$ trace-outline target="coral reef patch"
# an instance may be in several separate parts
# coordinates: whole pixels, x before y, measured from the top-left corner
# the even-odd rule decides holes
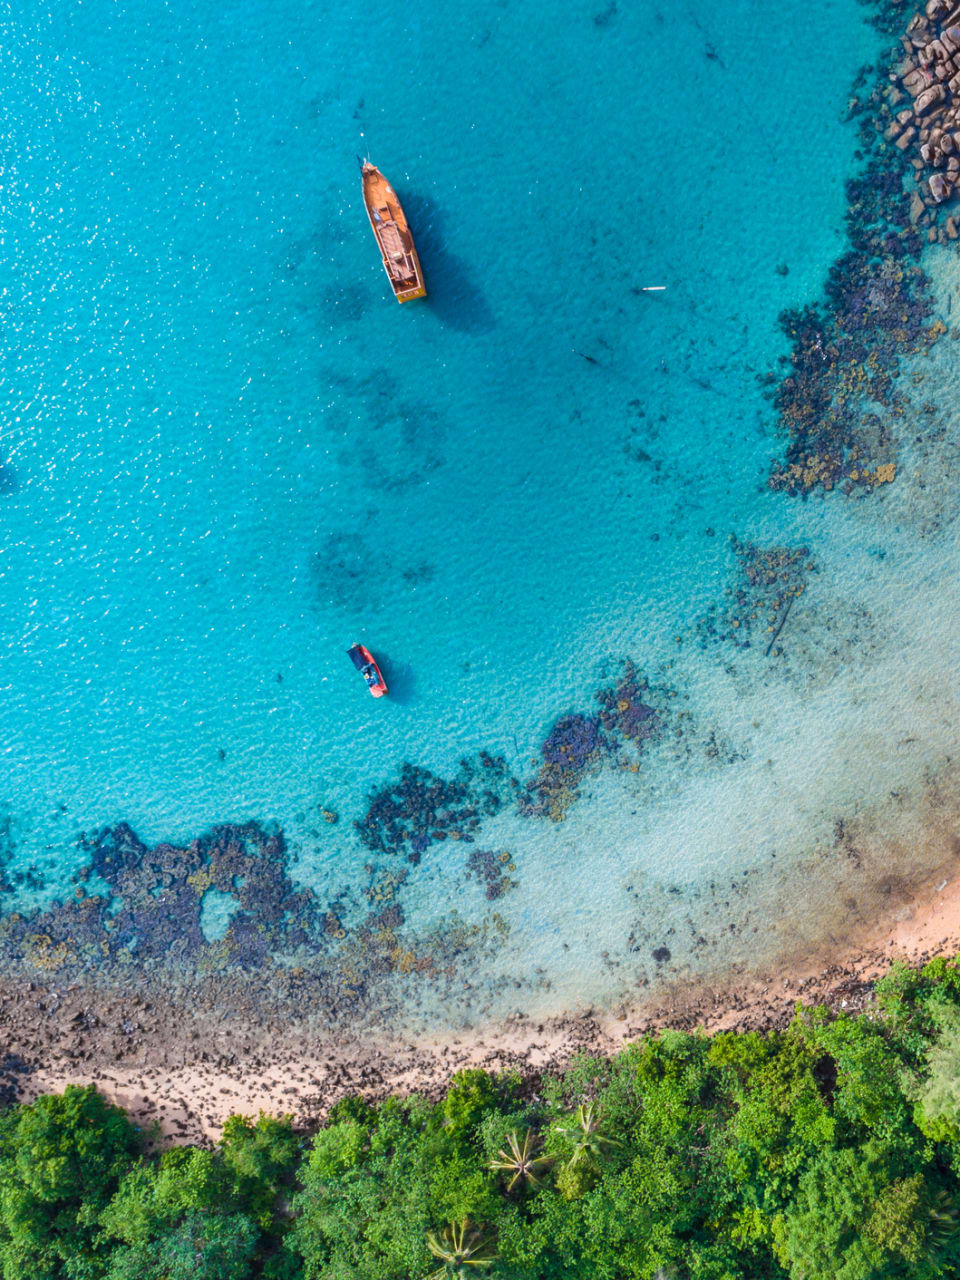
[[[392,873],[371,865],[366,909],[356,910],[349,891],[327,903],[311,889],[297,886],[290,876],[290,855],[283,832],[252,823],[219,826],[185,846],[163,843],[148,847],[126,823],[105,829],[78,841],[87,860],[75,876],[75,895],[36,912],[9,912],[0,922],[0,959],[5,971],[124,989],[133,980],[138,991],[185,996],[213,985],[222,1009],[251,1009],[268,1003],[329,1018],[348,1009],[353,1016],[387,1017],[398,996],[382,987],[382,979],[418,977],[439,983],[456,979],[456,960],[475,961],[480,950],[498,946],[508,931],[499,915],[467,922],[453,912],[420,933],[406,927],[400,896],[410,869]],[[232,902],[225,930],[211,941],[201,927],[204,899],[213,892]],[[500,893],[511,884],[499,865]]]
[[[897,442],[893,424],[907,411],[908,397],[894,387],[903,357],[924,354],[946,329],[941,322],[928,323],[932,309],[928,279],[920,267],[905,260],[905,253],[885,254],[878,262],[863,251],[850,251],[831,270],[826,303],[788,312],[780,320],[793,345],[786,373],[773,394],[780,428],[789,436],[785,461],[775,464],[769,482],[771,488],[797,494],[821,487],[828,492],[839,485],[848,494],[893,482],[896,474]]]
[[[493,901],[501,897],[509,890],[518,886],[518,882],[505,873],[516,871],[516,866],[510,853],[505,851],[498,853],[484,849],[472,849],[467,860],[467,878],[472,877],[484,887],[486,899]]]
[[[124,823],[79,841],[89,860],[78,875],[74,898],[30,917],[10,913],[0,924],[2,948],[31,961],[36,967],[55,970],[68,964],[92,968],[164,965],[182,970],[230,964],[241,969],[258,969],[271,954],[293,951],[305,942],[316,923],[317,903],[310,892],[295,889],[288,875],[284,835],[250,824],[217,827],[185,848],[162,842],[151,849]],[[212,946],[206,942],[199,924],[203,895],[212,888],[234,899],[237,906],[223,940]]]

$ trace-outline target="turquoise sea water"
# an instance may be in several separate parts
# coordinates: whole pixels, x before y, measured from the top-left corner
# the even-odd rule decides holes
[[[293,879],[332,907],[345,933],[360,925],[371,875],[407,870],[397,897],[409,938],[429,936],[451,913],[485,931],[450,985],[394,968],[382,981],[436,1022],[634,997],[640,986],[788,950],[834,930],[843,885],[859,921],[882,868],[943,861],[939,806],[954,726],[949,439],[867,500],[786,498],[765,485],[780,444],[758,379],[786,349],[777,313],[816,299],[843,244],[844,177],[854,169],[855,129],[843,120],[853,78],[881,49],[856,0],[758,10],[746,1],[366,8],[336,3],[62,3],[1,7],[3,344],[0,364],[0,688],[8,911],[67,896],[88,855],[76,836],[126,821],[144,842],[188,843],[216,824],[259,821],[285,832]],[[451,779],[461,758],[488,751],[523,785],[536,775],[541,746],[560,716],[588,712],[627,657],[683,714],[645,754],[590,772],[562,822],[522,814],[512,800],[481,823],[474,842],[431,842],[419,861],[371,851],[351,825],[407,762]],[[763,546],[808,547],[815,567],[777,655],[765,655],[766,626],[749,649],[702,637],[737,576],[729,535]],[[357,153],[376,161],[402,195],[424,264],[429,300],[400,308],[392,301],[360,200]],[[382,659],[392,697],[370,700],[343,652],[360,638]],[[480,847],[517,882],[494,901],[465,866]],[[207,942],[225,937],[237,902],[218,888],[202,899]],[[948,350],[923,375],[949,381]],[[942,302],[956,287],[938,250]],[[857,830],[857,864],[835,830]]]

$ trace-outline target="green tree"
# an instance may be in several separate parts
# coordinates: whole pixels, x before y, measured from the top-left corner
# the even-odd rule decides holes
[[[250,1173],[240,1172],[228,1163],[223,1151],[176,1146],[130,1170],[101,1214],[102,1241],[113,1247],[105,1280],[176,1280],[193,1274],[200,1280],[238,1280],[248,1274],[250,1262],[258,1251],[268,1257],[277,1251],[279,1230],[271,1243],[264,1240],[261,1228],[264,1221],[268,1229],[280,1224],[262,1208],[270,1191]],[[244,1149],[248,1139],[256,1147],[255,1125],[245,1136],[242,1123],[232,1126],[232,1155],[242,1162],[252,1154]],[[262,1152],[252,1160],[255,1168],[263,1156]],[[267,1162],[267,1172],[275,1171],[275,1166]]]
[[[114,1197],[101,1213],[99,1219],[106,1236],[131,1244],[139,1244],[170,1228],[187,1215],[207,1213],[215,1214],[239,1207],[234,1194],[233,1181],[219,1153],[192,1147],[173,1147],[164,1152],[159,1159],[132,1168],[121,1182]]]
[[[950,1007],[943,1010],[939,1017],[939,1031],[928,1045],[925,1057],[925,1075],[914,1091],[917,1123],[925,1134],[937,1141],[960,1142],[960,1008]]]
[[[393,1098],[381,1105],[370,1127],[349,1118],[318,1132],[300,1174],[304,1189],[294,1198],[295,1217],[288,1243],[303,1259],[306,1280],[344,1276],[372,1280],[397,1280],[423,1276],[430,1266],[425,1237],[438,1220],[484,1219],[500,1205],[495,1176],[485,1165],[469,1134],[480,1126],[484,1112],[472,1104],[469,1128],[448,1125],[451,1110],[442,1103],[437,1108],[417,1097],[401,1102]]]
[[[59,1276],[80,1280],[101,1274],[102,1255],[97,1242],[97,1218],[135,1157],[138,1146],[137,1136],[124,1111],[110,1105],[93,1087],[68,1086],[62,1095],[44,1095],[31,1105],[14,1108],[0,1123],[0,1272],[5,1280],[56,1280]]]
[[[112,1257],[104,1280],[248,1280],[260,1233],[251,1218],[243,1214],[217,1214],[191,1213],[149,1241],[119,1248]]]
[[[605,1130],[602,1108],[595,1102],[579,1105],[573,1116],[555,1127],[555,1132],[567,1141],[569,1150],[557,1175],[557,1188],[566,1200],[580,1199],[600,1178],[600,1163],[610,1149],[621,1145],[619,1141],[610,1137]]]
[[[464,1136],[470,1133],[481,1120],[485,1111],[494,1109],[499,1097],[499,1092],[492,1077],[481,1068],[461,1070],[452,1077],[450,1086],[441,1106],[442,1115],[446,1128],[455,1136]]]
[[[904,1280],[932,1280],[944,1274],[938,1257],[945,1237],[922,1172],[897,1177],[898,1154],[869,1143],[864,1147],[824,1151],[802,1176],[795,1200],[775,1224],[775,1245],[778,1258],[798,1280],[871,1280],[900,1277]]]
[[[468,1268],[486,1269],[492,1266],[497,1256],[494,1246],[482,1228],[476,1227],[466,1218],[458,1222],[450,1223],[437,1234],[430,1232],[427,1236],[427,1247],[433,1256],[441,1260],[441,1266],[431,1273],[429,1280],[468,1280]]]
[[[552,1155],[536,1155],[536,1151],[541,1142],[528,1127],[521,1139],[515,1129],[506,1134],[506,1147],[498,1151],[489,1166],[492,1170],[510,1175],[506,1190],[510,1193],[518,1181],[537,1187],[540,1183],[540,1176],[550,1167],[556,1157]]]
[[[291,1185],[299,1158],[300,1140],[292,1128],[291,1117],[274,1118],[261,1113],[257,1121],[237,1115],[231,1116],[224,1126],[220,1145],[225,1166],[232,1176],[234,1196],[243,1204],[246,1211],[256,1218],[263,1230],[268,1231],[276,1225],[278,1201],[283,1187]]]

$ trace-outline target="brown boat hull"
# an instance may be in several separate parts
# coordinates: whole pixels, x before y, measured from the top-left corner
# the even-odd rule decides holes
[[[396,193],[379,170],[367,161],[362,167],[363,197],[369,220],[380,250],[383,264],[395,296],[400,303],[427,296],[419,259],[405,215]]]

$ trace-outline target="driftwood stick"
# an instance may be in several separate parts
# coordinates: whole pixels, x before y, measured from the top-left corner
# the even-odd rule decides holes
[[[786,622],[796,597],[792,594],[789,600],[773,635],[770,640],[765,652],[765,656],[769,656],[773,647],[781,632]]]

